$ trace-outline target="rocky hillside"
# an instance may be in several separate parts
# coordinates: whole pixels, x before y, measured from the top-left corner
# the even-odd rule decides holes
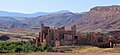
[[[79,19],[80,19],[80,17],[84,16],[86,13],[77,14],[73,13],[70,12],[70,13],[57,14],[53,14],[45,16],[41,16],[34,18],[33,18],[25,23],[28,23],[30,25],[34,25],[32,26],[37,25],[38,26],[42,23],[46,24],[47,25],[59,27],[60,26],[65,26],[74,22]],[[33,20],[34,20],[34,21],[33,22]]]
[[[52,13],[48,15],[41,16],[29,18],[21,17],[23,18],[19,17],[0,17],[0,28],[24,28],[29,27],[27,28],[34,27],[39,27],[41,23],[44,23],[46,25],[60,27],[60,26],[64,26],[68,27],[73,25],[77,25],[77,29],[80,30],[84,30],[82,31],[88,30],[86,31],[97,30],[103,30],[116,29],[120,29],[120,6],[97,6],[99,7],[95,7],[91,9],[90,10],[90,11],[82,13],[74,13],[67,11],[61,11],[56,13]]]
[[[0,28],[6,29],[19,28],[24,28],[29,27],[27,28],[35,27],[39,27],[41,23],[44,23],[46,25],[60,27],[61,26],[65,26],[72,23],[77,20],[81,17],[85,15],[87,13],[81,13],[81,14],[69,12],[65,13],[61,11],[62,12],[58,12],[53,14],[41,16],[28,18],[29,17],[5,17],[1,16],[0,19]]]
[[[90,30],[105,29],[120,29],[120,6],[98,6],[100,7],[95,7],[91,9],[90,10],[87,14],[83,16],[78,20],[75,21],[72,25],[74,24],[77,25],[79,30]]]
[[[6,29],[19,28],[24,28],[29,27],[29,25],[21,22],[21,21],[26,20],[25,18],[21,18],[11,17],[0,17],[0,29]]]

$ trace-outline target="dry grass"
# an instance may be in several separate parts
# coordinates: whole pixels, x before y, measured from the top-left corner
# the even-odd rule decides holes
[[[120,55],[120,53],[116,52],[118,53],[115,52],[118,51],[120,52],[120,48],[119,47],[111,48],[100,48],[92,46],[79,46],[77,47],[72,49],[72,51],[66,51],[65,53],[53,52],[42,52],[28,53],[14,53],[0,54],[1,55]]]
[[[120,53],[104,53],[106,52],[102,53],[89,53],[85,54],[81,53],[59,53],[51,52],[53,53],[45,52],[38,52],[34,53],[13,53],[1,54],[0,55],[120,55]]]
[[[83,46],[79,48],[75,48],[70,51],[64,51],[67,53],[86,53],[99,52],[115,52],[116,49],[114,48],[100,48],[92,46]]]
[[[8,35],[10,38],[10,39],[6,41],[12,42],[25,41],[30,41],[28,40],[35,37],[31,36],[27,36],[26,33],[18,33],[20,32],[16,33],[8,32],[0,31],[0,36],[6,34],[4,35]],[[15,36],[22,36],[22,38],[15,38]],[[29,38],[30,39],[25,39],[25,38]],[[30,34],[30,33],[29,32],[29,34]]]

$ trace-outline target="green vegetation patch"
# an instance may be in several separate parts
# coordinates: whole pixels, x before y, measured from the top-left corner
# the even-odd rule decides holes
[[[49,50],[53,48],[52,47],[48,45],[44,46],[41,45],[37,47],[35,47],[32,43],[28,42],[0,42],[0,53],[11,53],[18,52],[16,53],[25,52],[46,52],[51,51]]]

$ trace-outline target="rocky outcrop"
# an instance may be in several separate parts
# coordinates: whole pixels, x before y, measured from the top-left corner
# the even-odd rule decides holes
[[[1,37],[0,35],[0,40],[3,41],[9,40],[10,38],[6,35],[2,35]]]
[[[120,29],[120,6],[106,6],[102,7],[103,6],[99,7],[95,7],[91,9],[90,10],[86,15],[81,17],[80,19],[73,23],[76,25],[77,25],[79,30],[92,30],[105,29],[105,30],[108,29]]]
[[[93,12],[97,11],[98,13],[98,11],[101,12],[111,12],[109,11],[114,12],[115,11],[116,12],[120,12],[120,6],[115,5],[113,6],[101,6],[95,7],[89,10]]]

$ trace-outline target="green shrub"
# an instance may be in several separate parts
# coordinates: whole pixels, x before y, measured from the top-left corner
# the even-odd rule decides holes
[[[35,47],[32,43],[28,42],[0,42],[0,53],[7,53],[20,52],[46,52],[51,51],[49,50],[53,48],[49,45],[47,45],[45,46],[41,45],[37,47]]]

